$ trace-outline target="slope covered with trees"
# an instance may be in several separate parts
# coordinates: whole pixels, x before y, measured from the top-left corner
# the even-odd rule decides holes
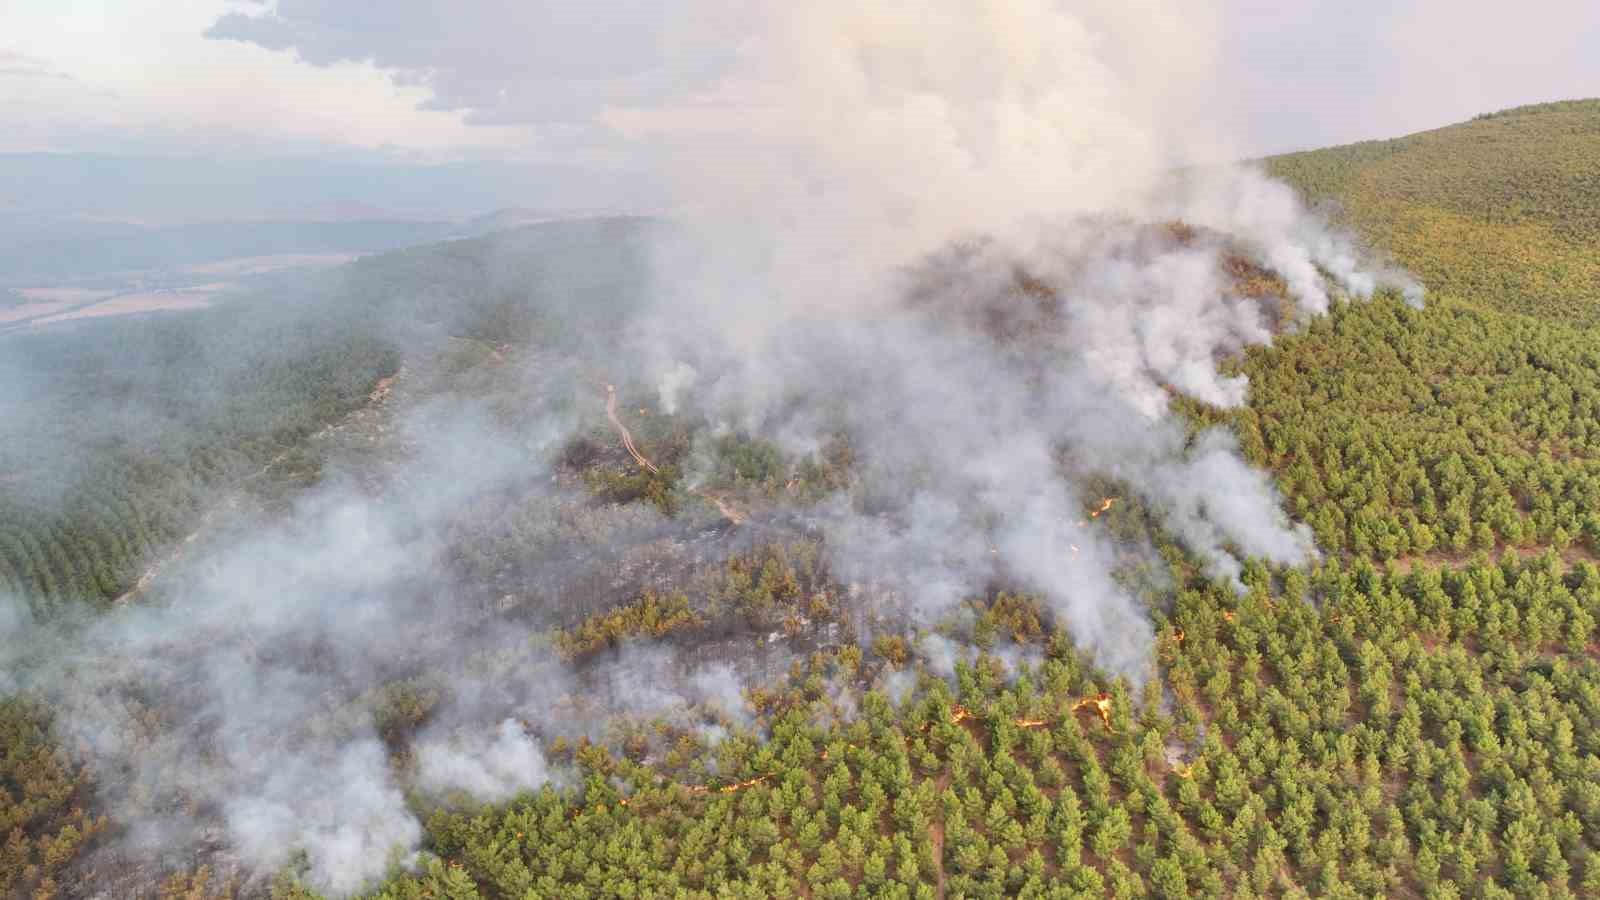
[[[546,792],[477,812],[440,811],[429,823],[437,862],[386,887],[380,896],[1225,896],[1583,897],[1600,891],[1600,709],[1596,577],[1596,384],[1597,232],[1600,102],[1516,110],[1414,138],[1268,161],[1315,200],[1337,200],[1342,218],[1429,284],[1428,306],[1414,311],[1395,295],[1350,304],[1230,364],[1251,379],[1250,405],[1231,415],[1189,404],[1194,419],[1231,423],[1251,461],[1274,470],[1292,513],[1311,525],[1327,558],[1307,573],[1252,571],[1245,598],[1192,578],[1158,619],[1162,703],[1097,676],[1045,622],[1001,634],[1045,643],[1047,661],[1008,687],[1000,656],[962,668],[953,691],[932,679],[922,700],[901,707],[873,693],[858,720],[830,725],[828,683],[901,664],[905,645],[881,640],[866,652],[817,658],[764,744],[737,742],[706,750],[720,776],[669,775],[591,747],[577,757],[589,776],[583,791]],[[1105,690],[1112,698],[1111,728],[1071,710]]]
[[[573,343],[573,332],[556,332],[554,323],[589,322],[575,331],[598,336],[635,289],[642,222],[619,220],[521,231],[366,258],[325,276],[285,283],[273,293],[234,299],[219,307],[151,320],[114,319],[0,338],[0,342],[0,514],[0,589],[27,598],[39,612],[81,604],[104,605],[134,585],[147,565],[192,531],[211,505],[283,461],[311,435],[364,404],[378,381],[395,373],[403,349],[418,331],[506,342]],[[569,304],[589,317],[545,314],[547,304]]]
[[[1155,682],[1143,698],[1099,679],[1058,640],[1043,663],[1011,684],[997,656],[959,667],[955,688],[933,679],[920,700],[897,707],[881,693],[868,694],[859,717],[831,725],[829,683],[883,662],[848,651],[814,660],[763,744],[731,739],[710,752],[719,774],[697,790],[702,774],[673,775],[585,746],[575,756],[587,778],[580,794],[549,789],[504,806],[469,812],[441,810],[428,823],[437,861],[386,886],[376,897],[811,897],[1580,896],[1599,891],[1600,674],[1588,647],[1600,607],[1595,568],[1587,563],[1566,574],[1550,555],[1530,562],[1482,560],[1452,572],[1387,576],[1367,564],[1333,565],[1269,591],[1264,572],[1244,599],[1219,591],[1185,591],[1160,634],[1165,686],[1176,702],[1164,712]],[[1108,689],[1110,712],[1105,724],[1079,701]]]
[[[427,824],[422,858],[373,889],[377,898],[828,897],[1579,897],[1600,892],[1600,332],[1599,100],[1515,110],[1409,138],[1281,157],[1265,163],[1427,282],[1428,305],[1414,310],[1393,294],[1349,303],[1225,364],[1251,381],[1248,405],[1229,413],[1179,398],[1191,421],[1231,426],[1250,461],[1273,472],[1290,513],[1313,528],[1323,559],[1304,570],[1246,564],[1243,594],[1211,578],[1126,495],[1094,525],[1154,543],[1163,572],[1143,589],[1156,632],[1154,676],[1140,688],[1096,670],[1032,598],[1001,592],[971,599],[972,616],[913,635],[871,634],[808,540],[755,542],[724,562],[693,566],[667,590],[644,587],[535,638],[577,664],[647,640],[738,643],[829,627],[841,638],[820,644],[779,683],[746,693],[754,724],[729,721],[714,737],[670,720],[618,723],[593,740],[553,740],[544,749],[570,779],[500,804],[414,793],[408,801]],[[538,544],[576,553],[605,540],[606,515],[648,504],[671,521],[715,521],[715,506],[783,512],[849,484],[853,458],[843,438],[810,460],[655,409],[642,386],[620,386],[634,441],[660,471],[639,470],[598,412],[563,450],[560,470],[588,504],[551,525],[538,505],[489,500],[453,534],[461,571],[491,584]],[[509,245],[470,241],[362,261],[338,288],[360,322],[428,322],[491,347],[571,346],[598,337],[631,301],[617,271],[593,269],[596,238],[627,246],[627,228],[614,232],[548,230]],[[75,854],[118,825],[91,818],[93,789],[53,747],[47,713],[23,701],[0,707],[8,766],[0,769],[0,814],[14,835],[0,859],[0,884],[47,897]],[[287,442],[352,407],[392,365],[394,331],[322,328],[308,349],[327,337],[381,334],[369,363],[338,390],[283,389]],[[396,681],[370,696],[401,783],[416,782],[406,738],[427,722],[434,704],[422,681]],[[985,651],[946,677],[913,651],[936,632]],[[231,896],[240,887],[200,866],[166,882],[169,896]],[[492,384],[494,352],[460,353],[460,385]],[[280,898],[315,896],[293,864],[261,890]],[[268,426],[219,427],[196,425],[246,449]],[[35,520],[19,513],[6,530],[46,547]],[[203,454],[190,446],[175,456],[183,483]],[[555,297],[580,298],[552,319],[539,311]],[[691,486],[683,475],[693,456],[705,479]]]
[[[1472,121],[1400,138],[1286,155],[1264,161],[1267,171],[1300,187],[1312,201],[1331,201],[1346,222],[1421,278],[1432,291],[1454,295],[1487,308],[1521,311],[1583,325],[1600,321],[1600,204],[1600,100],[1592,99],[1527,106],[1479,116]]]

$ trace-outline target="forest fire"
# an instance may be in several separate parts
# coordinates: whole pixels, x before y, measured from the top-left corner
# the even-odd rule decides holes
[[[1099,507],[1090,513],[1090,519],[1097,518],[1104,513],[1110,510],[1117,500],[1114,498],[1103,498]]]
[[[705,785],[696,785],[687,787],[688,794],[701,795],[712,793],[727,794],[734,793],[765,782],[773,777],[774,773],[768,773],[747,780],[724,785],[715,788]]]
[[[959,724],[975,717],[973,713],[963,706],[957,705],[952,707],[950,719],[951,724]],[[1012,724],[1020,728],[1034,728],[1045,727],[1049,724],[1047,720],[1020,717],[1012,719]],[[927,730],[929,726],[925,723],[922,728],[923,732]]]
[[[769,773],[741,781],[714,787],[707,785],[686,785],[683,789],[692,796],[702,796],[712,794],[731,794],[763,783],[773,778],[776,773]],[[623,797],[617,799],[617,804],[622,807],[630,806],[629,798]]]
[[[619,434],[627,451],[639,466],[653,474],[659,474],[659,469],[639,451],[633,441],[631,434],[616,415],[617,400],[615,386],[609,383],[604,386],[607,394],[606,407],[607,416]]]
[[[1158,655],[1162,662],[1170,664],[1177,656],[1186,637],[1184,630],[1180,628],[1174,628],[1170,636],[1170,640],[1164,640],[1160,642]]]
[[[1109,731],[1113,730],[1111,721],[1112,699],[1108,693],[1102,692],[1095,696],[1083,698],[1073,706],[1072,711],[1075,713],[1086,708],[1091,708],[1097,713],[1106,729]]]

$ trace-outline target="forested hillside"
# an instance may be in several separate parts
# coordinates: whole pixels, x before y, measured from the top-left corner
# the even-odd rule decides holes
[[[48,405],[26,419],[7,417],[0,457],[0,581],[45,613],[116,596],[216,503],[321,429],[366,409],[403,364],[426,369],[430,396],[492,395],[505,418],[528,415],[515,375],[560,356],[583,392],[552,480],[564,494],[523,487],[476,499],[449,527],[442,561],[486,608],[472,629],[529,632],[473,664],[493,684],[545,649],[578,668],[663,641],[718,659],[773,646],[799,648],[768,687],[746,690],[744,708],[618,720],[542,747],[562,778],[496,803],[423,791],[414,739],[439,713],[442,688],[401,662],[334,697],[305,731],[323,734],[370,718],[425,830],[419,859],[393,862],[375,898],[422,898],[1503,897],[1600,897],[1600,210],[1600,100],[1510,110],[1422,135],[1276,158],[1265,163],[1427,284],[1424,308],[1386,291],[1365,302],[1339,297],[1329,312],[1226,361],[1226,372],[1249,376],[1248,403],[1231,412],[1178,396],[1187,424],[1230,427],[1249,461],[1270,471],[1292,516],[1310,527],[1322,558],[1306,568],[1246,562],[1239,588],[1216,576],[1116,478],[1096,476],[1105,500],[1080,511],[1084,524],[1155,552],[1118,569],[1154,623],[1153,676],[1141,686],[1099,670],[1037,599],[997,586],[941,621],[900,633],[850,605],[862,588],[832,574],[804,517],[855,481],[859,465],[846,434],[808,456],[667,408],[651,385],[601,382],[620,320],[636,306],[643,222],[550,226],[366,259],[307,290],[319,313],[289,317],[266,297],[183,318],[30,336],[16,350],[71,360],[66,368],[17,367]],[[124,825],[97,816],[96,795],[35,697],[1,704],[0,893],[39,897],[92,895],[86,860]],[[262,881],[198,853],[164,870],[160,897],[315,897],[303,855]],[[605,579],[530,587],[564,559],[606,559]],[[322,478],[320,456],[300,453],[287,495]],[[203,806],[163,782],[143,808]],[[946,643],[976,648],[944,670],[925,650]],[[560,716],[594,701],[579,689],[558,699]],[[1020,275],[1019,303],[1049,300]],[[427,626],[394,635],[396,658]],[[92,396],[97,415],[69,419]]]
[[[133,586],[147,566],[194,529],[208,506],[281,463],[312,434],[363,404],[379,379],[393,375],[409,335],[419,331],[517,341],[570,339],[570,335],[540,334],[539,302],[576,304],[601,321],[626,299],[638,266],[627,258],[641,224],[622,221],[527,230],[370,257],[332,273],[285,283],[272,294],[242,297],[217,308],[147,320],[112,319],[0,339],[0,381],[9,391],[0,401],[0,588],[30,599],[39,611],[85,602],[104,605]],[[607,254],[597,275],[561,265],[576,247],[585,261]]]
[[[1273,468],[1294,515],[1311,525],[1327,559],[1309,574],[1256,572],[1246,598],[1197,583],[1159,616],[1162,687],[1177,701],[1170,709],[1097,679],[1067,647],[1036,633],[1038,618],[999,605],[1007,639],[1046,641],[1048,661],[1008,688],[998,657],[961,672],[957,690],[896,710],[885,697],[869,697],[863,721],[818,727],[827,682],[814,677],[766,745],[718,748],[724,794],[696,795],[611,756],[593,755],[583,799],[546,794],[474,816],[442,815],[430,824],[443,862],[388,889],[387,897],[422,897],[477,890],[485,896],[776,896],[1569,896],[1600,893],[1600,662],[1595,557],[1600,550],[1597,317],[1600,313],[1600,100],[1517,109],[1414,137],[1282,157],[1266,163],[1428,284],[1428,305],[1415,311],[1395,296],[1348,304],[1236,362],[1252,383],[1249,407],[1229,416],[1192,404],[1196,421],[1230,420],[1251,460]],[[827,674],[864,664],[847,651],[812,663]],[[900,665],[900,645],[879,642],[865,664]],[[1103,690],[1112,698],[1107,724],[1079,709]],[[629,798],[606,786],[622,775]]]
[[[1404,137],[1281,156],[1265,161],[1268,171],[1299,186],[1311,199],[1335,202],[1342,216],[1376,247],[1385,248],[1436,292],[1452,295],[1483,307],[1524,312],[1580,325],[1600,322],[1600,204],[1600,100],[1590,99],[1522,107],[1479,116],[1472,121]]]

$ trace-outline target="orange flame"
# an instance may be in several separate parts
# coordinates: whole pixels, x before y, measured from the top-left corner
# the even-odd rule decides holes
[[[1160,660],[1170,663],[1177,657],[1180,648],[1186,637],[1184,630],[1180,628],[1174,628],[1171,634],[1171,642],[1161,641],[1158,646]]]
[[[1223,616],[1225,620],[1230,623],[1234,622],[1235,618],[1235,613],[1232,611],[1224,611]]]
[[[773,777],[775,773],[768,773],[743,781],[728,784],[715,788],[705,785],[687,786],[687,792],[693,795],[705,795],[713,792],[721,794],[730,794],[762,783]]]
[[[1179,778],[1190,779],[1193,777],[1193,768],[1192,764],[1180,764],[1174,766],[1172,770]]]
[[[1085,708],[1093,708],[1102,720],[1103,724],[1108,731],[1112,730],[1111,717],[1112,699],[1109,694],[1102,692],[1094,697],[1081,699],[1073,706],[1072,711],[1077,712]]]
[[[1104,513],[1110,510],[1116,501],[1115,498],[1103,498],[1100,507],[1090,513],[1090,518],[1097,518]]]
[[[964,721],[973,717],[973,714],[963,706],[956,705],[952,707],[949,721],[953,724],[959,724]],[[922,724],[920,730],[924,732],[928,731],[932,723],[931,722]]]
[[[956,705],[952,707],[949,721],[953,724],[959,724],[970,719],[974,719],[975,715],[965,707],[960,705]],[[1012,721],[1015,726],[1022,728],[1036,728],[1048,726],[1048,721],[1043,719],[1015,718]],[[929,723],[925,723],[920,730],[928,731]]]

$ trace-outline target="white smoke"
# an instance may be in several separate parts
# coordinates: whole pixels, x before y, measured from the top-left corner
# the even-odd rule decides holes
[[[658,398],[662,411],[671,416],[678,412],[682,392],[695,380],[697,373],[690,365],[680,363],[661,375],[657,388]]]
[[[416,748],[419,784],[432,790],[460,790],[485,800],[497,801],[507,799],[523,791],[536,789],[549,781],[550,773],[542,750],[515,719],[508,719],[497,725],[490,738],[478,733],[460,733],[449,737],[423,739]]]
[[[342,745],[327,760],[313,755],[262,755],[258,783],[225,801],[224,818],[238,850],[260,866],[282,867],[295,849],[304,849],[319,883],[336,895],[352,894],[422,837],[421,827],[408,808],[398,787],[388,778],[384,749],[377,740],[368,739]]]
[[[1330,229],[1324,220],[1308,213],[1298,195],[1288,186],[1248,167],[1238,167],[1191,177],[1163,180],[1149,199],[1149,206],[1156,214],[1222,230],[1251,244],[1267,265],[1286,280],[1290,293],[1306,313],[1326,313],[1329,301],[1323,273],[1356,298],[1370,298],[1379,287],[1397,289],[1414,307],[1421,304],[1424,289],[1411,275],[1394,267],[1374,262],[1349,235]]]
[[[1226,150],[1191,102],[1216,63],[1207,8],[1173,2],[1063,4],[1054,0],[821,3],[764,7],[733,68],[715,86],[676,106],[616,110],[612,122],[655,147],[699,243],[663,250],[661,313],[636,327],[634,345],[647,373],[706,415],[797,448],[820,446],[829,430],[844,427],[862,461],[865,494],[820,508],[836,572],[846,579],[898,578],[893,611],[927,625],[1001,574],[1043,595],[1076,640],[1109,668],[1139,678],[1149,673],[1151,628],[1138,600],[1111,577],[1124,551],[1082,519],[1081,476],[1109,473],[1143,495],[1215,575],[1237,578],[1241,554],[1292,565],[1315,555],[1306,528],[1290,524],[1269,479],[1245,465],[1226,434],[1189,435],[1167,410],[1172,390],[1224,409],[1247,401],[1246,379],[1220,372],[1217,363],[1301,316],[1327,311],[1331,289],[1368,297],[1380,284],[1413,285],[1362,263],[1352,244],[1306,212],[1291,190],[1245,167],[1181,167]],[[1257,299],[1234,295],[1220,262],[1231,253],[1252,258],[1284,280],[1292,304],[1277,323]],[[1050,292],[1053,309],[1016,295],[1019,269]],[[986,308],[1001,310],[1019,341],[974,323]],[[1184,239],[1141,225],[1177,219],[1199,228]]]
[[[711,277],[720,291],[691,286],[698,310],[716,321],[719,333],[751,338],[775,322],[774,312],[859,314],[864,305],[886,302],[885,279],[898,267],[962,234],[1005,234],[1032,221],[1091,210],[1120,208],[1174,163],[1218,152],[1208,134],[1181,126],[1192,118],[1184,86],[1204,83],[1214,49],[1205,38],[1204,15],[1174,2],[1064,4],[1051,0],[895,0],[870,4],[825,0],[816,3],[763,5],[735,66],[716,86],[674,105],[617,110],[612,122],[643,141],[654,143],[685,218],[714,233],[720,249]],[[731,253],[760,272],[739,280],[726,264]]]

